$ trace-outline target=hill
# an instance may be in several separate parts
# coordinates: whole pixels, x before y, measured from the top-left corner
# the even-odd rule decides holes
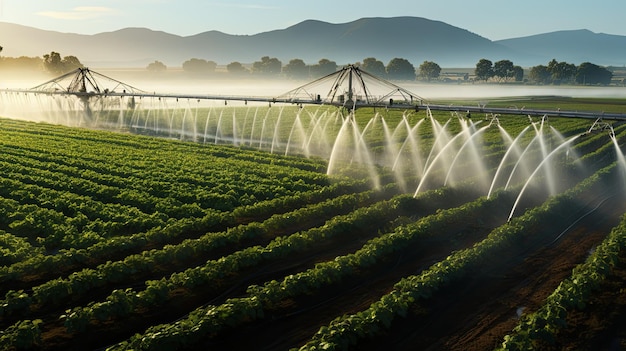
[[[392,18],[363,18],[349,23],[335,24],[312,20],[305,21],[287,28],[251,35],[231,35],[216,31],[208,31],[191,36],[183,37],[142,28],[129,28],[93,35],[85,35],[47,31],[9,23],[0,23],[0,39],[6,56],[40,56],[51,51],[79,57],[84,63],[94,66],[142,66],[157,59],[171,66],[178,66],[190,58],[202,58],[224,64],[235,61],[250,63],[258,60],[263,56],[277,57],[285,63],[294,58],[299,58],[310,64],[326,58],[341,64],[356,62],[368,57],[374,57],[386,63],[391,59],[397,57],[405,58],[416,65],[426,60],[434,61],[444,66],[472,66],[481,58],[498,59],[526,56],[468,31],[442,22],[414,17],[396,17]]]
[[[494,61],[508,59],[521,66],[531,66],[546,63],[553,58],[577,64],[587,61],[603,65],[623,65],[626,54],[626,36],[593,33],[587,30],[562,31],[526,37],[493,41],[464,29],[441,22],[418,17],[395,17],[390,18],[363,18],[347,23],[335,24],[314,20],[307,20],[287,28],[250,35],[233,35],[213,30],[186,37],[144,28],[128,28],[92,35],[54,32],[4,22],[0,22],[0,43],[4,48],[3,54],[7,56],[41,56],[52,51],[77,56],[85,64],[94,67],[145,67],[148,63],[158,60],[169,66],[180,67],[184,61],[194,58],[208,59],[223,65],[236,61],[249,64],[265,56],[276,57],[285,64],[296,57],[312,65],[324,58],[343,64],[358,62],[368,57],[374,57],[386,63],[393,58],[405,58],[417,66],[426,60],[435,62],[444,67],[473,67],[482,57]]]
[[[504,46],[528,53],[532,52],[547,59],[544,64],[553,58],[557,59],[557,61],[566,61],[577,65],[583,62],[590,62],[601,65],[623,66],[626,62],[626,36],[622,36],[600,33],[596,33],[584,29],[580,30],[575,30],[559,31],[531,36],[495,41]]]

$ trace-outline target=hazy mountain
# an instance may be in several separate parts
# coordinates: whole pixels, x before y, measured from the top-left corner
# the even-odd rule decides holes
[[[59,52],[63,56],[72,55],[77,57],[85,64],[97,66],[144,66],[163,56],[157,54],[161,51],[181,51],[183,37],[162,32],[154,31],[143,28],[129,28],[92,35],[87,35],[41,30],[30,27],[0,22],[0,46],[4,46],[3,55],[16,57],[23,56],[42,56],[53,51]]]
[[[319,59],[326,58],[341,63],[360,61],[368,57],[374,57],[386,63],[396,57],[405,58],[417,66],[425,60],[434,61],[446,67],[473,65],[482,57],[502,58],[513,55],[512,50],[465,30],[437,21],[412,17],[397,17],[393,18],[365,18],[352,22],[341,24],[331,24],[314,20],[305,21],[288,28],[259,34],[248,37],[241,41],[242,45],[255,48],[246,57],[250,60],[258,60],[261,55],[269,55],[287,62],[293,58],[302,58],[308,63],[316,63]]]
[[[626,64],[626,36],[611,35],[602,33],[595,33],[588,30],[570,30],[566,31],[560,31],[524,37],[502,40],[495,42],[522,52],[534,53],[547,59],[541,64],[546,64],[553,58],[559,61],[564,61],[578,65],[584,62],[589,62],[600,65],[609,65],[622,66]]]
[[[260,60],[262,56],[276,57],[286,65],[291,59],[298,58],[309,64],[314,64],[324,58],[343,64],[356,62],[368,57],[374,57],[386,63],[393,58],[405,58],[418,67],[424,60],[433,61],[444,67],[474,67],[480,58],[486,58],[494,62],[503,59],[509,59],[518,65],[527,66],[546,63],[552,58],[562,61],[580,63],[578,57],[590,56],[584,60],[600,64],[615,62],[612,57],[623,55],[625,37],[614,36],[607,45],[616,48],[620,39],[622,44],[618,54],[603,50],[588,49],[599,36],[585,30],[570,32],[567,38],[554,38],[555,44],[550,44],[550,34],[495,42],[463,29],[441,22],[415,17],[396,17],[392,18],[364,18],[349,23],[335,24],[312,20],[308,20],[287,28],[251,35],[231,35],[216,31],[209,31],[195,35],[184,37],[142,28],[130,28],[92,35],[84,35],[41,30],[19,25],[0,22],[0,45],[4,47],[3,56],[41,56],[52,51],[59,52],[62,56],[75,55],[85,64],[94,67],[124,66],[129,67],[143,67],[157,59],[169,66],[178,67],[191,58],[201,58],[214,61],[224,65],[234,61],[249,63]],[[556,44],[564,48],[560,52]]]

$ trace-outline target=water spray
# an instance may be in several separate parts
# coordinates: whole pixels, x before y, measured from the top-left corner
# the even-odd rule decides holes
[[[604,122],[602,117],[598,117],[594,122],[588,130],[584,133],[582,134],[589,134],[595,131],[602,131],[609,130],[609,134],[614,134],[613,128],[611,124]]]
[[[353,111],[363,107],[391,109],[395,108],[406,111],[424,109],[427,116],[412,126],[403,115],[403,125],[392,132],[386,131],[386,155],[397,178],[401,178],[408,172],[422,178],[417,187],[416,194],[426,185],[424,178],[432,178],[439,165],[450,166],[462,160],[455,143],[465,138],[460,150],[470,147],[481,133],[476,134],[476,123],[472,123],[470,137],[452,136],[446,131],[451,118],[442,126],[433,116],[433,111],[449,111],[462,123],[483,120],[470,117],[484,115],[490,126],[500,126],[500,116],[518,115],[528,119],[536,132],[540,132],[551,117],[585,118],[596,120],[585,134],[600,130],[608,130],[610,138],[615,139],[615,130],[606,120],[626,121],[626,114],[577,111],[531,109],[512,107],[501,108],[489,107],[483,102],[473,106],[462,106],[425,104],[423,99],[398,86],[370,74],[352,64],[334,73],[276,97],[170,94],[143,91],[84,68],[70,73],[28,90],[0,90],[0,105],[5,115],[73,126],[96,128],[112,128],[159,135],[207,143],[230,143],[236,146],[246,145],[275,153],[294,154],[327,158],[329,174],[335,169],[337,161],[347,157],[364,164],[376,185],[380,184],[374,167],[381,165],[363,137],[367,129],[360,131]],[[519,167],[533,167],[536,147],[540,141],[537,136],[523,151],[509,149],[503,158],[512,163],[514,155],[519,159],[508,177],[506,190]],[[301,110],[306,106],[317,106],[322,115],[308,120],[283,116],[281,104],[292,104]],[[247,120],[242,121],[225,113],[225,107],[237,106],[237,101],[246,106],[253,102],[257,106],[249,129]],[[417,131],[426,119],[430,120],[433,128],[432,143],[429,154],[423,155]],[[505,163],[501,161],[488,193],[494,190],[497,178],[504,177]],[[201,102],[214,100],[216,105],[209,105],[206,116],[198,116]],[[332,83],[327,97],[319,95],[322,83]],[[406,131],[406,140],[395,140],[396,131]],[[22,104],[20,112],[7,110],[15,103]],[[289,128],[288,139],[284,140],[280,134],[284,127]],[[378,84],[388,90],[379,94],[372,89]],[[342,138],[345,144],[352,140],[352,149],[340,148]],[[450,168],[445,176],[444,185],[453,175]],[[328,112],[328,106],[338,107],[337,112]],[[195,109],[189,106],[192,100],[199,102]],[[550,147],[544,144],[543,159]],[[187,107],[177,106],[186,99]],[[258,106],[266,109],[264,118]],[[327,112],[333,114],[328,118],[324,117]],[[423,163],[422,156],[427,156]]]
[[[563,148],[566,147],[581,136],[577,135],[571,138],[556,148],[545,157],[536,168],[530,176],[522,188],[513,206],[507,221],[511,220],[515,212],[516,208],[522,197],[526,189],[529,185],[535,176],[544,166],[552,157],[555,154]]]

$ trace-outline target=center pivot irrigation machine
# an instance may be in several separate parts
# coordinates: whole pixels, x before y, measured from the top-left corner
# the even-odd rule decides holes
[[[216,100],[231,101],[256,102],[308,105],[326,105],[337,106],[352,110],[364,107],[406,109],[428,108],[432,110],[449,111],[469,114],[476,113],[555,117],[584,118],[598,120],[626,120],[626,113],[606,113],[602,112],[515,108],[501,108],[482,106],[466,106],[431,104],[421,97],[391,82],[371,74],[354,65],[347,65],[340,70],[303,85],[278,96],[271,97],[255,96],[233,96],[202,94],[173,94],[144,91],[86,68],[79,68],[28,90],[3,90],[3,94],[30,94],[54,96],[73,96],[81,101],[87,114],[91,113],[89,101],[93,99],[114,98],[128,98],[127,107],[134,107],[136,99],[152,98],[167,99]]]

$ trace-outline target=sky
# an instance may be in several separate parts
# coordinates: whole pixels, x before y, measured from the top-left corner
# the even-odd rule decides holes
[[[183,36],[187,36],[213,30],[236,35],[248,35],[285,28],[308,19],[313,19],[336,24],[349,22],[365,17],[392,17],[401,16],[422,17],[447,23],[493,40],[520,37],[561,30],[586,29],[599,33],[626,35],[624,16],[626,12],[626,1],[622,0],[433,0],[350,1],[346,0],[268,0],[263,1],[243,0],[228,1],[186,0],[0,0],[0,22],[14,23],[54,31],[84,34],[91,34],[113,31],[129,27],[142,27]]]

